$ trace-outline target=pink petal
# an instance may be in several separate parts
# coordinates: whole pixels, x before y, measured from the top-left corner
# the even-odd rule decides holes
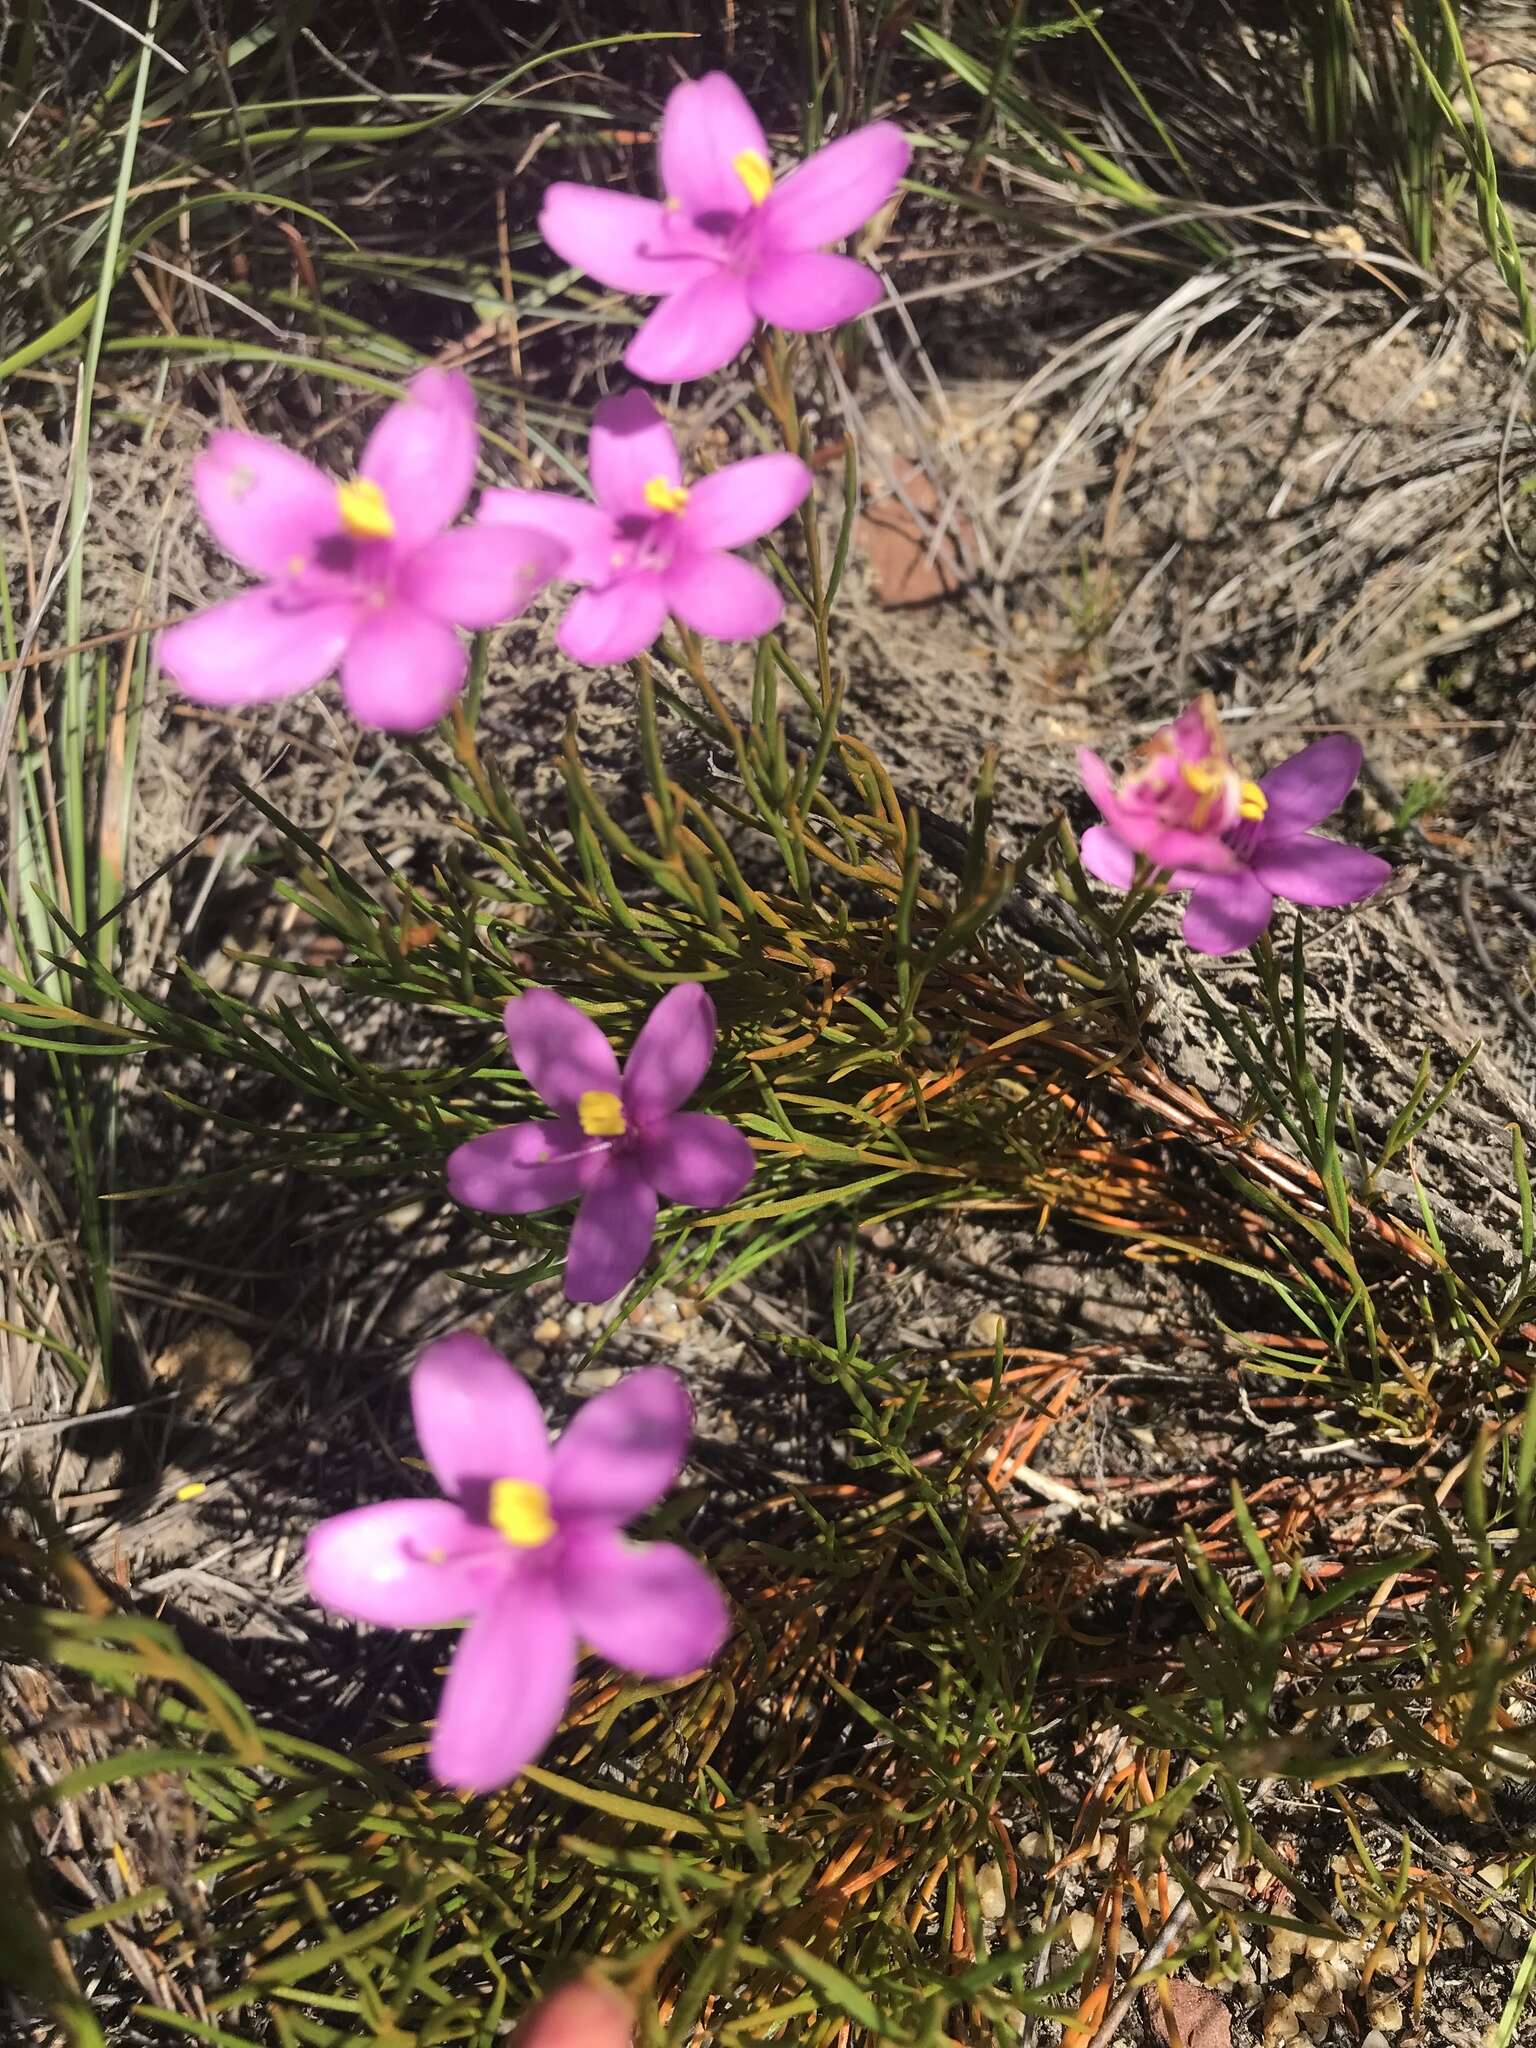
[[[644,1124],[680,1107],[694,1092],[709,1068],[717,1033],[716,1009],[704,985],[685,981],[667,992],[653,1007],[630,1052],[624,1067],[622,1092],[626,1115],[635,1124]]]
[[[1179,873],[1178,887],[1189,886],[1197,874],[1227,874],[1237,868],[1237,856],[1219,834],[1163,825],[1147,812],[1122,801],[1113,778],[1098,754],[1080,747],[1078,757],[1082,784],[1116,838],[1135,852],[1143,853],[1154,866]]]
[[[311,566],[316,543],[340,530],[336,485],[309,461],[285,447],[246,433],[220,429],[213,434],[192,468],[193,489],[204,518],[221,548],[244,567],[263,577],[286,577]]]
[[[566,558],[553,573],[558,579],[581,583],[603,582],[612,572],[612,555],[616,545],[614,520],[591,501],[556,492],[493,487],[482,494],[477,514],[477,522],[494,526],[511,525],[547,535],[566,550]]]
[[[513,2048],[633,2048],[635,2017],[633,2007],[619,1992],[595,1976],[567,1984],[540,2001],[524,2016],[513,2038]]]
[[[405,733],[422,732],[449,712],[462,689],[468,666],[467,649],[450,626],[401,601],[368,612],[350,640],[342,665],[342,691],[349,708],[360,723],[376,729]]]
[[[379,485],[395,525],[395,544],[403,550],[416,546],[448,526],[462,510],[472,490],[478,450],[474,395],[468,380],[461,372],[430,368],[411,378],[405,397],[387,410],[367,441],[359,463],[360,476]]]
[[[762,207],[761,231],[764,243],[783,250],[805,251],[821,249],[855,232],[887,203],[906,171],[912,150],[906,136],[891,122],[875,122],[837,139],[814,153],[777,185]]]
[[[661,1196],[669,1201],[707,1209],[722,1207],[734,1201],[747,1186],[755,1166],[753,1151],[743,1132],[724,1119],[700,1111],[671,1114],[647,1134],[636,1154],[643,1171]]]
[[[1087,872],[1108,885],[1121,890],[1129,890],[1134,882],[1135,853],[1107,826],[1095,825],[1084,831],[1080,838],[1079,847],[1082,864]]]
[[[557,645],[574,660],[593,667],[627,661],[651,645],[665,623],[668,607],[662,578],[654,572],[635,572],[623,575],[607,586],[582,591],[570,604],[557,631]]]
[[[722,1647],[731,1626],[728,1606],[719,1585],[703,1565],[680,1546],[669,1543],[633,1544],[611,1529],[573,1531],[559,1564],[559,1588],[579,1637],[618,1669],[648,1678],[676,1678],[708,1664]]]
[[[161,667],[193,701],[216,706],[274,701],[311,687],[336,670],[356,626],[359,608],[349,602],[316,602],[279,583],[251,590],[171,627],[160,636],[158,650]]]
[[[659,1366],[634,1371],[584,1403],[554,1446],[549,1487],[552,1505],[561,1523],[586,1521],[614,1530],[654,1505],[675,1481],[686,1459],[692,1427],[692,1405],[682,1380],[668,1368]]]
[[[542,1100],[557,1110],[576,1112],[583,1094],[596,1091],[618,1093],[621,1085],[618,1059],[602,1030],[573,1003],[549,989],[535,988],[509,1000],[504,1009],[504,1024],[514,1062]]]
[[[564,1290],[572,1302],[605,1302],[625,1288],[643,1268],[652,1241],[658,1204],[656,1193],[633,1163],[610,1156],[610,1165],[584,1196],[572,1230],[564,1276]]]
[[[698,378],[726,366],[747,345],[759,319],[749,301],[745,280],[722,269],[661,300],[626,347],[623,362],[634,375],[662,384]]]
[[[646,392],[633,388],[619,396],[603,399],[595,409],[589,439],[589,472],[595,497],[604,512],[618,516],[634,515],[650,520],[656,515],[645,497],[647,485],[657,478],[674,487],[682,482],[682,464],[670,429]]]
[[[471,525],[430,539],[402,564],[397,576],[398,598],[441,621],[474,631],[491,627],[517,617],[550,578],[562,572],[568,556],[565,546],[552,536],[516,525]]]
[[[737,217],[752,209],[751,195],[734,165],[735,157],[749,152],[768,161],[770,151],[761,126],[741,91],[725,73],[713,72],[673,88],[665,107],[659,143],[659,166],[663,190],[693,216]]]
[[[555,1733],[568,1702],[576,1664],[576,1632],[547,1573],[524,1569],[511,1578],[465,1632],[455,1650],[442,1694],[429,1756],[430,1769],[441,1783],[468,1793],[488,1793],[509,1782],[540,1754]]]
[[[1185,941],[1193,950],[1214,955],[1231,954],[1253,943],[1268,924],[1273,908],[1273,894],[1256,876],[1243,868],[1229,874],[1203,876],[1196,882],[1185,913],[1182,930]]]
[[[747,278],[747,294],[753,312],[764,322],[795,332],[817,332],[832,328],[868,313],[885,299],[882,281],[867,267],[845,256],[821,253],[788,252],[767,255],[754,265]]]
[[[701,550],[733,550],[775,529],[802,504],[813,488],[814,478],[808,466],[788,452],[753,456],[706,476],[691,488],[686,509],[679,516],[679,532],[690,548]]]
[[[1276,895],[1301,905],[1338,906],[1358,902],[1378,891],[1393,873],[1390,864],[1382,857],[1333,840],[1319,833],[1282,840],[1261,839],[1250,858],[1254,874]]]
[[[667,605],[677,618],[696,632],[727,642],[752,640],[775,628],[783,614],[783,599],[775,583],[759,569],[734,554],[711,551],[680,553],[661,577]]]
[[[1259,785],[1268,802],[1259,832],[1260,839],[1291,836],[1321,822],[1339,808],[1358,779],[1363,757],[1360,743],[1348,735],[1338,734],[1318,739],[1263,776]]]
[[[446,1161],[447,1184],[453,1199],[482,1212],[503,1215],[535,1213],[572,1200],[589,1186],[605,1162],[607,1147],[586,1137],[574,1115],[568,1114],[552,1120],[520,1123],[487,1132],[458,1145]]]
[[[502,1478],[526,1480],[543,1487],[547,1482],[551,1457],[543,1413],[531,1387],[491,1345],[471,1331],[459,1331],[428,1346],[413,1369],[410,1391],[416,1439],[444,1493],[460,1497],[470,1485]]]
[[[494,1592],[506,1567],[453,1501],[400,1499],[369,1505],[321,1521],[310,1530],[306,1545],[306,1576],[311,1595],[323,1608],[374,1624],[403,1628],[432,1627],[467,1618]]]
[[[557,256],[614,290],[660,296],[682,288],[699,274],[701,255],[698,248],[669,234],[669,216],[659,203],[622,192],[562,181],[549,186],[539,218],[539,232]]]

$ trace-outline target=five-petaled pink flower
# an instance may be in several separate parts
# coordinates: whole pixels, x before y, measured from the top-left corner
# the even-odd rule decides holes
[[[565,1266],[564,1289],[573,1302],[602,1302],[616,1294],[640,1272],[652,1242],[659,1200],[712,1209],[733,1201],[746,1186],[755,1165],[750,1145],[740,1130],[718,1116],[680,1110],[708,1071],[717,1031],[714,1004],[700,983],[681,983],[656,1003],[622,1069],[605,1035],[576,1006],[548,989],[532,989],[506,1004],[505,1026],[514,1061],[555,1116],[487,1132],[457,1147],[446,1162],[449,1192],[465,1205],[495,1214],[525,1214],[580,1198]]]
[[[419,373],[374,429],[362,453],[356,479],[339,484],[292,450],[247,433],[217,430],[193,468],[193,484],[200,508],[219,544],[263,584],[166,630],[159,643],[160,663],[188,696],[204,704],[236,705],[280,699],[315,685],[340,668],[344,699],[361,724],[390,731],[419,732],[447,713],[464,684],[468,653],[454,628],[481,629],[513,619],[563,562],[564,550],[545,533],[476,525],[446,532],[471,495],[477,454],[474,396],[464,375],[434,368]]]
[[[753,639],[771,630],[782,616],[782,597],[766,574],[729,551],[771,531],[802,503],[814,484],[809,468],[791,453],[764,453],[725,467],[686,488],[673,436],[646,393],[637,389],[602,401],[595,410],[589,444],[589,468],[597,503],[553,492],[492,488],[483,495],[480,520],[542,532],[567,552],[558,576],[587,586],[568,608],[556,638],[574,660],[595,666],[627,660],[651,644],[670,613],[697,632],[726,641]]]
[[[1167,875],[1168,888],[1191,891],[1182,931],[1191,948],[1209,954],[1229,954],[1252,944],[1268,925],[1276,896],[1300,905],[1337,906],[1358,902],[1376,892],[1392,873],[1386,860],[1310,830],[1338,808],[1358,778],[1363,754],[1358,742],[1342,734],[1318,739],[1256,782],[1245,780],[1229,759],[1212,699],[1203,695],[1153,737],[1141,762],[1117,784],[1098,754],[1083,748],[1079,756],[1084,786],[1106,821],[1085,831],[1081,844],[1083,864],[1097,878],[1121,890],[1133,886],[1138,855]]]
[[[722,367],[744,347],[759,321],[794,331],[819,332],[869,312],[883,296],[880,281],[866,266],[825,249],[856,231],[890,199],[907,167],[911,147],[898,127],[883,121],[856,130],[816,152],[776,185],[763,129],[740,90],[726,74],[715,72],[673,88],[666,105],[658,146],[663,203],[608,189],[561,182],[548,189],[539,228],[554,253],[615,290],[662,297],[624,352],[625,365],[637,376],[664,383],[695,378]]]
[[[663,1366],[635,1371],[587,1402],[551,1446],[537,1399],[527,1384],[489,1344],[463,1331],[428,1347],[412,1373],[411,1396],[417,1440],[446,1498],[401,1498],[358,1508],[321,1521],[307,1538],[307,1576],[312,1595],[323,1607],[389,1628],[429,1628],[467,1619],[443,1689],[428,1761],[440,1782],[483,1793],[507,1783],[535,1759],[559,1726],[583,1641],[619,1668],[648,1678],[676,1677],[703,1666],[718,1652],[729,1629],[723,1593],[701,1564],[676,1544],[630,1544],[622,1528],[661,1498],[684,1464],[692,1425],[689,1397],[676,1375]]]

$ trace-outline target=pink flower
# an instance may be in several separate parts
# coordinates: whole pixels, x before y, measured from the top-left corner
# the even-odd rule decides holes
[[[417,1439],[446,1498],[392,1499],[324,1519],[308,1535],[306,1562],[310,1591],[320,1605],[359,1620],[393,1628],[431,1628],[468,1618],[444,1686],[428,1762],[437,1779],[470,1792],[489,1792],[512,1779],[538,1756],[557,1728],[569,1697],[581,1641],[623,1670],[647,1677],[677,1677],[708,1663],[727,1637],[728,1611],[717,1583],[694,1558],[673,1543],[629,1544],[621,1529],[660,1498],[684,1464],[692,1425],[689,1397],[676,1375],[662,1366],[635,1371],[585,1404],[553,1447],[532,1389],[488,1343],[462,1331],[427,1348],[412,1374],[411,1397]]]
[[[1359,902],[1379,889],[1392,872],[1386,860],[1309,830],[1339,807],[1358,777],[1362,756],[1359,743],[1342,734],[1319,739],[1254,783],[1244,779],[1228,758],[1212,700],[1202,695],[1152,739],[1143,762],[1116,785],[1100,756],[1084,748],[1079,755],[1084,785],[1106,821],[1083,833],[1082,864],[1097,878],[1121,890],[1132,887],[1138,853],[1155,868],[1169,870],[1168,887],[1191,891],[1182,931],[1191,948],[1209,954],[1228,954],[1250,945],[1268,925],[1276,896],[1305,905],[1335,906]]]
[[[356,479],[339,485],[301,456],[263,438],[227,430],[216,431],[192,470],[197,501],[217,541],[239,564],[265,580],[259,586],[166,630],[159,642],[160,663],[189,697],[202,704],[233,705],[277,700],[316,685],[340,666],[343,697],[361,724],[390,731],[419,732],[447,713],[463,686],[468,655],[454,628],[477,630],[514,618],[563,562],[564,550],[544,533],[473,526],[447,533],[472,490],[477,450],[474,393],[463,374],[428,368],[411,380],[406,399],[390,407],[367,440]]]
[[[748,1184],[755,1161],[743,1133],[721,1118],[679,1108],[703,1081],[717,1036],[714,1005],[702,985],[682,982],[656,1003],[622,1069],[603,1032],[573,1004],[550,990],[534,989],[507,1002],[505,1026],[514,1061],[555,1116],[484,1133],[456,1148],[447,1161],[448,1189],[465,1205],[494,1214],[530,1214],[580,1197],[565,1269],[565,1292],[573,1302],[604,1302],[629,1284],[642,1267],[652,1242],[659,1200],[713,1209],[733,1201]]]
[[[814,484],[809,467],[787,452],[752,456],[683,487],[681,461],[669,430],[645,392],[633,390],[597,405],[590,434],[589,465],[596,503],[552,492],[492,488],[483,495],[480,518],[494,529],[506,522],[541,533],[567,553],[559,575],[588,587],[571,603],[558,631],[559,646],[575,660],[596,666],[627,660],[651,644],[670,612],[698,633],[729,641],[755,639],[778,624],[784,604],[770,578],[729,551],[774,529],[802,503]]]
[[[737,85],[721,72],[676,86],[666,104],[658,147],[664,203],[613,190],[563,182],[549,188],[540,219],[541,234],[558,256],[614,289],[662,299],[628,345],[623,360],[633,374],[661,384],[698,377],[726,365],[748,342],[759,320],[802,333],[826,330],[870,311],[883,295],[878,277],[853,259],[823,252],[864,224],[890,199],[907,167],[911,146],[891,123],[877,122],[835,140],[775,184],[763,130]]]

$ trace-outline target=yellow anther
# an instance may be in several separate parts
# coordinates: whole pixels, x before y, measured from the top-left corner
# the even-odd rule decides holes
[[[1225,771],[1200,763],[1186,762],[1181,765],[1181,773],[1186,783],[1197,795],[1207,797],[1217,794],[1223,788],[1226,778]]]
[[[536,1483],[504,1477],[493,1482],[490,1491],[488,1520],[506,1541],[518,1548],[537,1548],[548,1542],[555,1532],[548,1494]]]
[[[771,167],[761,153],[754,150],[744,150],[732,158],[732,167],[745,187],[754,205],[761,205],[772,191],[774,181]]]
[[[645,503],[652,509],[660,513],[676,513],[684,509],[688,501],[689,493],[683,486],[671,483],[664,477],[658,476],[651,479],[645,484],[643,494]]]
[[[1250,821],[1262,820],[1267,813],[1268,803],[1264,792],[1258,784],[1250,780],[1242,782],[1240,786],[1239,816]]]
[[[623,1109],[619,1096],[607,1091],[589,1090],[580,1095],[578,1106],[578,1117],[582,1131],[588,1137],[615,1138],[623,1135],[626,1127]]]
[[[373,480],[358,478],[337,487],[337,506],[344,529],[351,537],[362,540],[386,540],[395,537],[395,524],[382,489]]]

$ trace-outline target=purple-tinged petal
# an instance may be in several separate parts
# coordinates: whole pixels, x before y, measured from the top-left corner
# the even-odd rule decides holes
[[[1220,834],[1163,824],[1149,811],[1123,801],[1113,778],[1102,759],[1090,749],[1080,747],[1078,757],[1082,784],[1115,837],[1132,851],[1144,854],[1156,867],[1174,871],[1178,878],[1172,886],[1191,886],[1198,874],[1226,874],[1238,867],[1237,857]]]
[[[666,1366],[636,1370],[585,1402],[553,1447],[549,1488],[553,1510],[562,1524],[584,1522],[615,1530],[655,1504],[674,1482],[686,1461],[692,1426],[692,1404],[682,1380]]]
[[[316,543],[340,530],[336,484],[305,458],[278,444],[240,431],[215,431],[192,467],[193,490],[204,519],[223,550],[244,567],[263,577],[280,578],[299,574],[312,565]]]
[[[679,534],[689,548],[700,550],[732,550],[778,528],[805,500],[815,484],[810,468],[795,456],[781,452],[750,457],[704,477],[690,489],[687,507],[678,517]]]
[[[669,606],[662,578],[654,572],[634,572],[620,576],[604,587],[582,590],[571,602],[556,633],[557,643],[572,659],[594,668],[627,661],[650,646],[664,626]]]
[[[907,137],[891,122],[875,122],[837,139],[814,153],[777,185],[760,210],[762,242],[779,250],[817,251],[852,234],[886,205],[906,171],[912,150]]]
[[[326,1609],[378,1625],[402,1628],[434,1627],[469,1617],[494,1593],[505,1571],[504,1552],[490,1546],[455,1503],[446,1500],[400,1499],[369,1505],[322,1520],[310,1530],[306,1545],[306,1576],[311,1596]]]
[[[697,277],[704,258],[696,237],[679,237],[670,229],[671,218],[660,203],[623,192],[562,181],[548,188],[539,218],[539,232],[561,261],[576,267],[613,290],[660,296],[680,289]]]
[[[574,1113],[548,1120],[520,1123],[483,1133],[456,1147],[445,1162],[448,1189],[454,1200],[486,1213],[504,1215],[536,1213],[574,1199],[593,1182],[605,1162],[608,1146],[585,1136]]]
[[[827,253],[788,252],[766,255],[753,265],[745,283],[752,312],[762,321],[794,332],[817,332],[830,329],[868,313],[884,299],[884,287],[873,271],[848,257]]]
[[[551,1466],[551,1453],[542,1409],[530,1386],[490,1344],[471,1331],[459,1331],[428,1346],[413,1369],[410,1387],[414,1428],[424,1456],[445,1493],[457,1497],[475,1484],[508,1477],[546,1486]]]
[[[634,1544],[609,1529],[583,1529],[570,1535],[558,1567],[559,1588],[579,1637],[608,1662],[623,1671],[650,1678],[676,1678],[708,1664],[723,1646],[730,1629],[729,1609],[718,1583],[699,1561],[674,1543]]]
[[[379,486],[394,524],[394,544],[403,550],[415,547],[450,525],[463,509],[473,486],[478,449],[473,389],[462,372],[428,368],[411,379],[404,398],[389,408],[371,433],[359,462],[359,476]]]
[[[568,551],[558,539],[527,527],[477,524],[439,535],[426,543],[402,564],[396,586],[399,599],[439,620],[471,631],[503,624],[520,614],[545,583],[564,570]]]
[[[635,1154],[648,1180],[665,1200],[706,1209],[721,1208],[735,1200],[749,1183],[756,1162],[749,1142],[739,1129],[722,1118],[698,1111],[671,1114],[647,1132]]]
[[[682,463],[670,429],[647,393],[637,388],[601,401],[594,412],[589,439],[589,472],[595,499],[609,515],[653,518],[655,514],[646,497],[647,486],[656,479],[674,488],[682,482]]]
[[[1081,836],[1079,846],[1082,865],[1089,874],[1115,889],[1128,890],[1133,886],[1136,855],[1107,825],[1096,825],[1086,829]]]
[[[1393,868],[1384,858],[1316,833],[1282,840],[1261,840],[1251,855],[1252,872],[1275,894],[1295,904],[1330,907],[1355,903],[1377,892],[1390,877]]]
[[[351,638],[342,661],[341,682],[346,704],[361,724],[375,729],[410,734],[425,730],[450,711],[463,686],[468,666],[467,648],[449,625],[400,600],[368,611]]]
[[[591,501],[556,492],[494,487],[482,493],[476,522],[492,526],[510,525],[544,534],[567,550],[565,559],[553,573],[557,579],[582,584],[605,581],[612,572],[612,558],[617,542],[613,518]]]
[[[504,1009],[504,1024],[513,1060],[542,1100],[555,1109],[570,1113],[566,1128],[573,1127],[582,1095],[591,1092],[620,1092],[619,1060],[601,1029],[574,1004],[550,989],[534,988],[509,1000]]]
[[[1268,803],[1258,834],[1261,841],[1295,835],[1321,822],[1339,808],[1358,779],[1363,757],[1360,743],[1349,735],[1334,734],[1315,741],[1264,775],[1259,785]]]
[[[160,636],[158,651],[161,668],[196,702],[222,706],[275,701],[313,686],[337,670],[359,618],[358,606],[349,602],[316,602],[281,584],[252,589],[169,628]]]
[[[755,639],[772,630],[783,616],[783,599],[775,583],[762,571],[732,553],[681,551],[661,576],[668,608],[682,623],[699,633],[728,643]]]
[[[738,156],[749,155],[768,161],[770,151],[761,126],[742,92],[725,73],[713,72],[675,87],[666,101],[659,141],[659,167],[663,190],[691,216],[729,220],[752,210],[752,195],[735,164]]]
[[[1253,943],[1267,926],[1273,909],[1273,893],[1248,869],[1239,869],[1229,874],[1201,876],[1196,882],[1182,921],[1185,943],[1198,952],[1223,956],[1243,949]]]
[[[465,1632],[455,1650],[442,1692],[428,1765],[439,1782],[467,1793],[486,1793],[505,1785],[538,1757],[556,1731],[569,1699],[576,1663],[576,1633],[548,1573],[525,1568],[514,1575]]]
[[[625,349],[623,361],[632,374],[660,384],[692,380],[711,373],[731,362],[749,342],[758,324],[743,278],[721,269],[667,297],[655,307]]]
[[[653,1007],[625,1062],[622,1086],[623,1101],[629,1122],[641,1126],[680,1107],[692,1095],[708,1070],[718,1030],[714,1003],[702,983],[683,982],[668,991]]]
[[[572,1229],[564,1275],[564,1290],[572,1302],[605,1302],[619,1293],[642,1270],[652,1242],[658,1203],[656,1193],[633,1163],[612,1157],[607,1169],[584,1196]]]

